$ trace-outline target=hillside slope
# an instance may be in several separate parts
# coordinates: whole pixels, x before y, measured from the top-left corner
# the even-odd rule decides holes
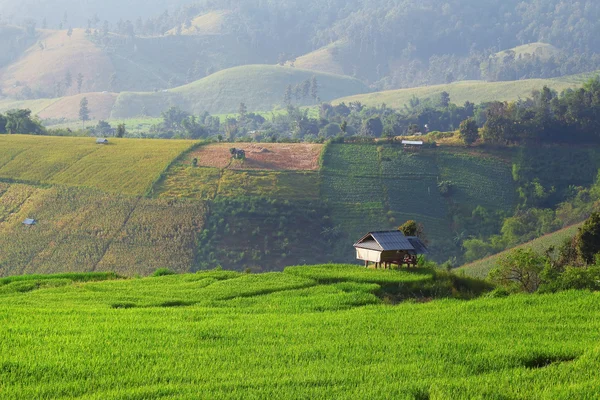
[[[530,248],[539,253],[542,253],[552,246],[559,247],[565,240],[574,237],[578,230],[581,224],[577,224],[544,236],[516,247],[517,249],[522,248]],[[486,278],[489,272],[495,267],[497,262],[515,249],[510,249],[489,257],[464,265],[457,269],[459,271],[464,273],[465,275],[478,278]]]
[[[369,106],[377,106],[384,103],[388,106],[394,108],[402,108],[409,103],[410,99],[414,97],[421,98],[434,98],[444,92],[450,93],[451,103],[462,104],[467,101],[475,103],[494,101],[510,101],[530,97],[533,90],[541,90],[545,85],[559,92],[566,89],[577,87],[590,78],[597,75],[597,72],[589,74],[581,74],[552,79],[530,79],[515,81],[499,82],[469,81],[457,82],[449,84],[385,91],[351,96],[334,100],[333,104],[346,103],[357,101]]]
[[[61,82],[62,87],[66,94],[73,94],[77,93],[76,77],[80,72],[84,78],[82,90],[87,92],[108,90],[111,75],[115,71],[111,61],[107,54],[94,44],[88,40],[83,29],[74,29],[70,38],[65,30],[58,31],[46,30],[40,31],[37,44],[31,46],[19,59],[0,70],[0,81],[3,92],[12,96],[21,94],[25,85],[35,93],[55,94],[55,83]],[[70,88],[65,88],[64,83],[67,72],[71,73],[72,81]]]
[[[140,115],[144,106],[148,116],[157,116],[172,105],[178,105],[184,110],[198,114],[205,111],[215,114],[237,112],[240,103],[244,101],[249,111],[259,111],[270,110],[275,106],[281,106],[287,85],[295,85],[316,76],[319,87],[318,94],[322,101],[329,101],[348,94],[366,93],[367,89],[363,83],[355,79],[336,75],[285,67],[265,65],[251,65],[223,70],[193,83],[169,90],[155,93],[125,92],[120,94],[115,104],[111,118],[127,118]],[[304,104],[315,104],[310,100],[305,100]]]

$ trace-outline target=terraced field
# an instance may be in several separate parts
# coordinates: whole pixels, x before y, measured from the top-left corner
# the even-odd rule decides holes
[[[50,137],[43,137],[23,135],[0,135],[0,178],[39,184],[59,184],[99,189],[107,192],[137,195],[145,193],[173,160],[195,143],[191,141],[173,140],[110,139],[110,145],[97,145],[94,138]]]
[[[517,295],[506,298],[481,298],[469,301],[450,299],[390,304],[387,290],[423,289],[448,280],[434,271],[404,272],[378,271],[341,265],[320,265],[288,268],[282,273],[244,274],[227,271],[209,271],[193,274],[122,280],[111,274],[64,274],[56,276],[11,277],[0,281],[0,378],[3,399],[43,398],[140,399],[195,399],[201,397],[220,399],[253,398],[310,399],[596,399],[600,376],[600,349],[598,342],[600,327],[600,296],[596,293],[573,291],[549,295]],[[452,297],[450,285],[439,297]]]
[[[126,275],[148,274],[159,267],[166,267],[180,271],[188,271],[194,266],[196,236],[202,231],[206,206],[201,201],[195,203],[146,199],[119,194],[113,194],[87,189],[56,186],[42,188],[21,184],[0,184],[0,276],[25,273],[52,273],[72,271],[115,271]],[[35,218],[38,222],[33,228],[21,224],[25,218]]]
[[[317,200],[319,196],[319,185],[318,162],[323,146],[308,144],[212,144],[199,147],[178,160],[173,164],[154,188],[154,195],[164,198],[184,198],[209,200],[218,197],[253,196],[294,200]],[[229,149],[235,147],[246,151],[246,160],[232,160]],[[198,168],[191,165],[194,158],[198,160]]]

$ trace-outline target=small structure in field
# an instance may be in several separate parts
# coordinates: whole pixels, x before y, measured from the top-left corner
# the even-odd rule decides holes
[[[23,225],[28,226],[32,226],[36,225],[37,221],[36,220],[31,218],[28,218],[23,221]]]
[[[233,159],[242,160],[243,160],[247,157],[246,156],[245,150],[233,148],[231,148],[230,151],[231,155]]]
[[[413,151],[417,151],[423,148],[424,142],[422,141],[402,140],[402,144],[405,150]]]
[[[365,267],[368,267],[370,263],[375,263],[376,268],[382,267],[387,269],[392,265],[396,265],[401,266],[406,265],[410,267],[417,265],[417,256],[428,252],[424,243],[417,237],[407,237],[400,231],[395,231],[384,231],[370,232],[353,245],[356,249],[357,259],[365,261]]]
[[[108,145],[107,144],[109,143],[108,140],[109,139],[103,138],[97,138],[96,140],[96,144]]]

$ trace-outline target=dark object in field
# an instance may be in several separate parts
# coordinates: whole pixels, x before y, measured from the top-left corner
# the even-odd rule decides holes
[[[96,140],[96,144],[100,144],[107,145],[109,143],[108,140],[109,139],[103,138],[97,138]]]
[[[231,154],[233,159],[243,160],[247,157],[246,156],[245,150],[233,148],[231,148],[230,151]]]
[[[198,167],[198,158],[194,158],[192,161],[193,168],[194,167]]]
[[[400,231],[396,230],[394,231],[386,231],[370,232],[354,244],[357,254],[357,259],[365,261],[365,266],[368,267],[371,262],[375,263],[376,268],[381,267],[388,268],[393,264],[401,266],[403,265],[416,266],[417,262],[417,256],[428,252],[424,243],[417,236],[406,236]]]
[[[29,226],[34,226],[37,222],[36,220],[31,218],[28,218],[23,221],[23,223],[24,225]]]

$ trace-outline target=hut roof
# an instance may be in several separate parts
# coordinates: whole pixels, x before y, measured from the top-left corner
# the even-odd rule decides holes
[[[24,226],[25,225],[30,225],[28,226],[34,225],[36,224],[36,220],[34,219],[28,218],[23,221]]]
[[[96,141],[97,144],[106,144],[108,143],[108,139],[104,138],[97,138]]]
[[[419,254],[427,253],[427,248],[419,238],[415,237],[407,237],[400,231],[397,230],[393,231],[382,231],[370,232],[353,245],[354,247],[378,251],[413,251]]]
[[[425,143],[422,141],[416,141],[406,140],[402,140],[401,144],[402,143],[404,145],[422,145]]]

